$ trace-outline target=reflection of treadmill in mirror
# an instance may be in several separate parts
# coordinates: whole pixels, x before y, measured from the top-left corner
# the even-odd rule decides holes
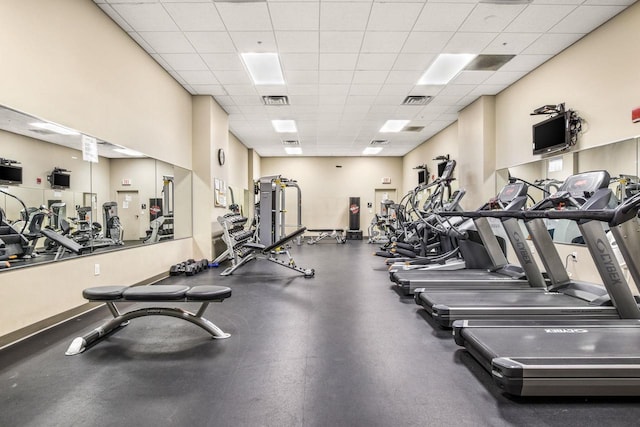
[[[543,288],[535,292],[524,292],[517,290],[508,290],[497,292],[476,291],[472,292],[438,291],[416,289],[415,299],[417,304],[422,305],[441,326],[450,327],[455,320],[474,319],[590,319],[619,318],[618,314],[605,290],[601,285],[573,280],[569,276],[541,216],[542,210],[556,206],[572,206],[593,209],[600,209],[608,207],[613,192],[608,188],[609,174],[605,171],[595,171],[573,175],[565,181],[560,190],[537,204],[531,210],[522,212],[494,212],[495,215],[519,215],[525,218],[525,223],[551,283],[548,291]]]
[[[458,239],[459,249],[465,262],[457,269],[449,268],[445,265],[436,264],[427,268],[393,272],[390,277],[405,294],[413,294],[416,288],[427,288],[431,290],[458,290],[467,289],[472,290],[485,289],[489,290],[515,288],[546,288],[545,281],[528,248],[524,246],[525,238],[516,218],[504,218],[502,226],[496,225],[503,228],[505,237],[510,240],[513,246],[519,248],[515,253],[522,267],[508,263],[497,238],[487,217],[482,215],[488,211],[486,205],[473,212],[439,212],[440,216],[463,216],[473,219],[474,231],[465,239]],[[503,211],[521,211],[526,203],[528,186],[522,182],[515,182],[506,185],[495,199],[504,203]]]
[[[603,227],[603,222],[608,224],[620,252],[637,287],[640,282],[640,231],[637,217],[640,206],[640,194],[636,194],[614,209],[546,212],[547,218],[562,218],[577,221],[598,271],[618,310],[621,320],[538,320],[522,321],[461,320],[454,323],[454,335],[457,343],[465,347],[481,365],[491,373],[497,385],[508,393],[516,395],[562,395],[601,396],[640,395],[640,311]]]

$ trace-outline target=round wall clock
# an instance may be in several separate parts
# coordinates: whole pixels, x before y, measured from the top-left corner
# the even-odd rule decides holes
[[[220,165],[224,165],[225,161],[225,153],[223,149],[222,148],[218,150],[218,161]]]

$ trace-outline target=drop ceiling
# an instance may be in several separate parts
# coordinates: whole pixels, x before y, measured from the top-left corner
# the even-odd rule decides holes
[[[379,156],[402,156],[456,120],[458,112],[482,95],[497,94],[635,2],[631,0],[500,0],[385,0],[335,1],[301,0],[235,1],[203,0],[93,0],[96,4],[193,95],[212,95],[229,116],[230,131],[248,147],[265,157],[285,155],[283,141],[298,140],[304,156],[359,156],[372,141],[388,140]],[[439,53],[458,53],[515,55],[498,70],[463,70],[445,86],[420,86],[415,84]],[[278,52],[286,84],[277,86],[254,86],[240,58],[242,52]],[[389,119],[410,120],[409,126],[419,131],[380,134],[379,129]],[[278,134],[271,125],[271,119],[294,119],[297,124],[297,134]],[[264,105],[263,96],[288,96],[289,105]],[[427,104],[402,105],[407,96],[432,96]]]

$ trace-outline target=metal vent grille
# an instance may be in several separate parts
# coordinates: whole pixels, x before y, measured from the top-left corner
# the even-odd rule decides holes
[[[285,146],[299,146],[300,144],[299,140],[282,140],[282,144]]]
[[[417,96],[412,95],[408,96],[403,100],[402,105],[427,105],[434,98],[431,96]]]
[[[283,105],[289,105],[289,100],[287,96],[281,95],[283,96],[262,96],[263,101],[265,105],[274,105],[278,106]]]
[[[381,140],[372,140],[370,143],[370,145],[374,146],[383,145],[387,145],[389,142],[389,140],[383,140],[379,139]]]
[[[470,62],[465,68],[465,70],[472,71],[496,71],[516,56],[514,55],[478,55],[475,59]]]
[[[403,129],[404,132],[421,132],[424,128],[424,126],[408,126]]]

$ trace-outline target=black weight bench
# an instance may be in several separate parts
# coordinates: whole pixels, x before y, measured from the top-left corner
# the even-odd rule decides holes
[[[54,260],[58,260],[64,255],[65,251],[69,251],[74,253],[80,255],[91,250],[91,246],[84,246],[69,238],[48,228],[43,228],[39,231],[43,236],[49,239],[58,244],[58,249],[55,256]]]
[[[330,237],[335,238],[337,243],[343,244],[347,241],[344,235],[343,236],[344,230],[335,228],[333,229],[307,229],[308,232],[320,233],[316,236],[310,237],[306,244],[315,244],[324,239]]]
[[[91,302],[100,302],[106,304],[114,318],[83,336],[75,338],[67,350],[65,355],[77,355],[107,335],[116,331],[127,325],[130,320],[138,317],[159,315],[173,317],[188,321],[202,328],[216,339],[228,338],[230,334],[224,332],[211,322],[203,317],[205,311],[210,302],[221,302],[232,295],[231,289],[227,287],[210,285],[196,286],[192,287],[180,285],[153,285],[149,286],[132,287],[122,286],[103,286],[88,288],[83,291],[83,297]],[[202,304],[196,314],[179,308],[155,307],[149,307],[137,309],[124,313],[120,313],[115,302],[198,302]]]
[[[288,250],[284,249],[286,243],[301,235],[307,230],[304,226],[268,246],[259,243],[249,242],[242,244],[239,248],[234,250],[234,255],[231,266],[224,270],[221,274],[223,276],[231,275],[236,270],[250,261],[254,259],[263,259],[293,270],[303,274],[305,278],[309,278],[313,277],[315,273],[314,269],[305,269],[297,266],[294,261]],[[284,252],[288,258],[287,262],[279,259],[275,256]]]

